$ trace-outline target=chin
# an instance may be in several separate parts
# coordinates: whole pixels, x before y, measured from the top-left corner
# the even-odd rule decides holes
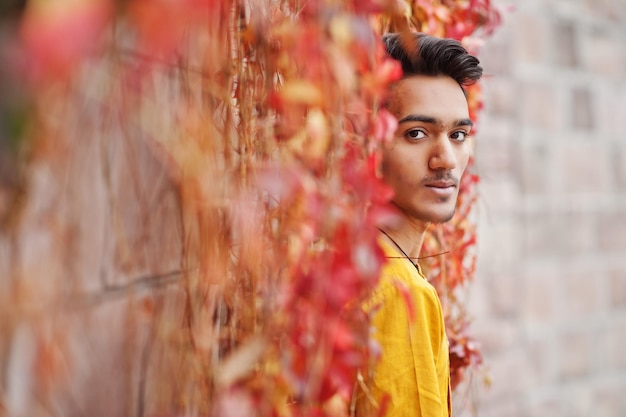
[[[452,214],[441,219],[437,221],[433,221],[433,223],[437,224],[441,224],[449,222],[452,218],[453,218],[454,214],[453,212]]]
[[[438,224],[446,223],[452,219],[455,213],[456,206],[448,206],[441,204],[426,205],[422,204],[416,204],[404,206],[395,202],[392,203],[408,216],[425,223]]]
[[[416,213],[416,218],[425,222],[436,224],[440,224],[445,223],[449,221],[453,218],[455,212],[454,209],[449,211],[443,212],[426,212]]]

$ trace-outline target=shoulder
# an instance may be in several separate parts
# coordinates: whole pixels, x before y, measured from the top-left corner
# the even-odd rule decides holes
[[[379,281],[377,285],[370,294],[363,304],[364,309],[370,311],[375,309],[382,303],[387,303],[397,299],[410,298],[414,300],[419,299],[424,301],[428,304],[432,303],[439,304],[438,296],[434,287],[426,280],[425,276],[418,272],[407,260],[400,257],[392,249],[381,244],[387,258],[387,262],[382,269]]]

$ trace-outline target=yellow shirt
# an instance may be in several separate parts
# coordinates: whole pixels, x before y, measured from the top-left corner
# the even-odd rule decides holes
[[[379,404],[385,393],[390,396],[385,417],[448,417],[450,413],[450,393],[449,350],[441,304],[435,289],[397,249],[381,241],[388,262],[383,269],[379,284],[363,305],[365,311],[372,314],[373,335],[382,350],[380,360],[374,365],[371,379],[365,374],[365,387]],[[363,390],[358,390],[356,416],[376,415],[366,411],[371,409],[371,400]]]

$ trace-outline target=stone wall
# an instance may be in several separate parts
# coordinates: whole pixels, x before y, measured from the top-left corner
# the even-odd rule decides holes
[[[481,186],[478,275],[476,284],[468,294],[476,332],[482,344],[491,384],[489,389],[480,386],[475,396],[479,400],[472,407],[464,403],[457,409],[458,415],[478,415],[482,417],[620,417],[626,415],[626,178],[626,141],[621,135],[626,114],[626,3],[622,0],[528,0],[516,2],[513,10],[505,14],[503,25],[483,48],[482,61],[486,69],[485,90],[486,110],[480,120],[476,160],[482,179]]]
[[[14,417],[57,416],[136,416],[151,415],[146,409],[152,388],[166,375],[155,363],[155,352],[167,342],[155,333],[164,331],[166,319],[181,327],[180,308],[167,309],[176,299],[171,283],[181,284],[183,259],[183,217],[178,189],[162,160],[155,153],[148,138],[121,118],[119,106],[105,105],[98,92],[104,74],[91,71],[89,78],[75,83],[75,92],[64,94],[54,90],[35,104],[45,109],[42,120],[33,122],[30,139],[35,146],[28,162],[28,173],[10,226],[5,225],[0,234],[0,415]]]

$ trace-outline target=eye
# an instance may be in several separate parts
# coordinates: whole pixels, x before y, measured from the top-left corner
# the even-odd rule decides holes
[[[409,140],[413,141],[422,139],[426,137],[426,135],[424,131],[420,129],[410,129],[412,130],[408,130],[405,134],[405,137]]]
[[[464,142],[467,138],[470,135],[465,131],[460,130],[462,131],[457,131],[452,133],[450,136],[451,139],[457,142]]]

